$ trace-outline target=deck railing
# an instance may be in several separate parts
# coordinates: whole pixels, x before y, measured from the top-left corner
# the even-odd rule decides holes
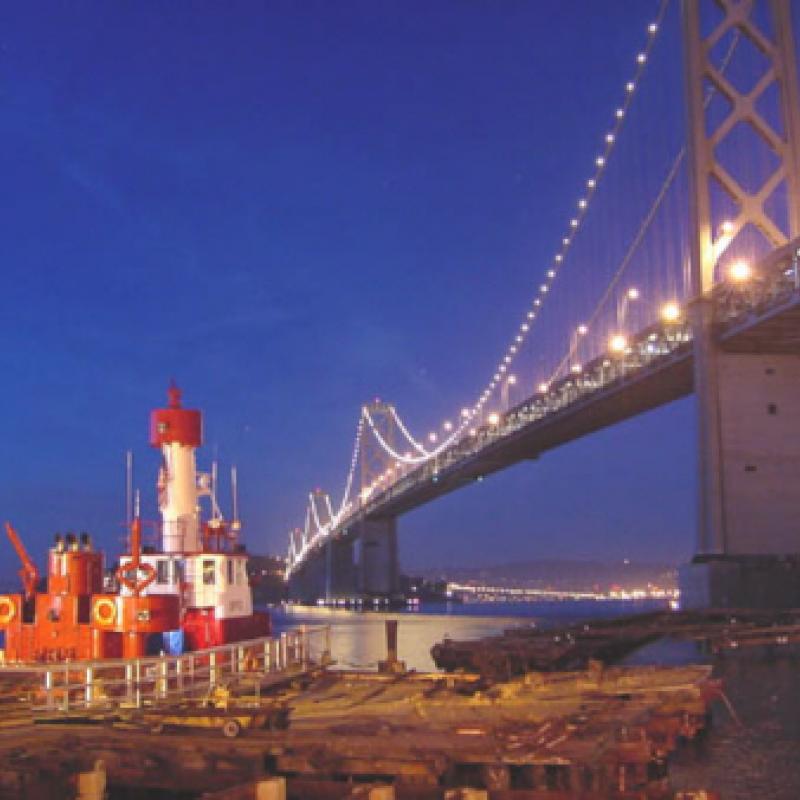
[[[217,687],[236,684],[238,693],[243,695],[242,702],[259,702],[262,684],[268,676],[303,672],[313,666],[329,663],[331,648],[331,626],[301,626],[275,637],[265,637],[178,655],[163,655],[133,659],[111,659],[4,667],[0,670],[32,675],[32,706],[35,711],[75,712],[113,708],[139,708],[173,703],[207,696]],[[246,694],[248,685],[252,693]]]

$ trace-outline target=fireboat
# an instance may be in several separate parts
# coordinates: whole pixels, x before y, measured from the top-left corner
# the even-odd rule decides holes
[[[220,512],[213,475],[197,471],[195,452],[202,442],[202,412],[182,407],[180,389],[173,383],[168,390],[168,407],[153,410],[150,419],[150,444],[161,451],[162,460],[157,482],[161,540],[154,546],[142,547],[142,524],[137,507],[129,526],[128,547],[112,577],[113,590],[104,589],[104,553],[94,548],[89,535],[57,534],[49,552],[46,588],[39,591],[40,575],[15,529],[7,522],[6,532],[21,561],[22,593],[0,595],[0,630],[5,634],[5,662],[12,663],[137,658],[149,653],[194,651],[267,636],[270,632],[270,615],[253,609],[252,590],[247,573],[247,553],[240,541],[241,525],[234,500],[233,519],[228,523]],[[201,519],[200,500],[204,497],[210,499],[210,517]]]

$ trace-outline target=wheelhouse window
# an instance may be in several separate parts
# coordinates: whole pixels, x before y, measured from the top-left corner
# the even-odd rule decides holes
[[[156,582],[163,585],[170,583],[170,562],[165,559],[158,559],[156,562]]]
[[[204,585],[214,585],[216,575],[215,562],[212,558],[207,560],[203,560],[202,565],[202,579]]]
[[[234,559],[227,559],[227,580],[229,585],[234,585]]]

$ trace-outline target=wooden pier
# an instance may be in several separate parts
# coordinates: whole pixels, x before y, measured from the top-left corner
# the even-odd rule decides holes
[[[490,682],[475,676],[318,672],[304,674],[288,685],[263,687],[261,703],[287,707],[287,729],[252,728],[229,740],[216,728],[183,729],[162,725],[158,734],[122,713],[33,723],[24,720],[0,731],[0,798],[77,797],[80,778],[100,771],[113,796],[207,798],[274,796],[276,778],[283,779],[284,797],[300,800],[370,797],[375,789],[385,790],[379,797],[406,798],[484,797],[548,800],[671,797],[665,760],[680,741],[700,735],[708,721],[709,703],[718,688],[705,667],[667,668],[606,668],[594,663],[589,670],[564,673],[532,673],[512,681]]]

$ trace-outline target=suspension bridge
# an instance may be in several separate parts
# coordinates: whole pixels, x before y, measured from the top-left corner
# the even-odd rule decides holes
[[[287,569],[291,597],[307,601],[348,597],[391,597],[398,592],[397,520],[402,514],[497,471],[694,392],[696,396],[699,506],[696,556],[680,575],[686,605],[800,605],[800,494],[796,490],[800,472],[800,104],[790,0],[662,0],[646,30],[607,127],[589,173],[532,296],[483,390],[425,437],[415,436],[392,403],[376,400],[361,407],[344,493],[337,504],[321,489],[310,493],[303,526],[290,533]],[[648,94],[649,73],[680,61],[668,49],[681,41],[683,115],[669,106],[680,93],[665,91],[663,76]],[[680,133],[667,131],[669,117],[680,120]],[[626,147],[636,166],[625,171]]]

